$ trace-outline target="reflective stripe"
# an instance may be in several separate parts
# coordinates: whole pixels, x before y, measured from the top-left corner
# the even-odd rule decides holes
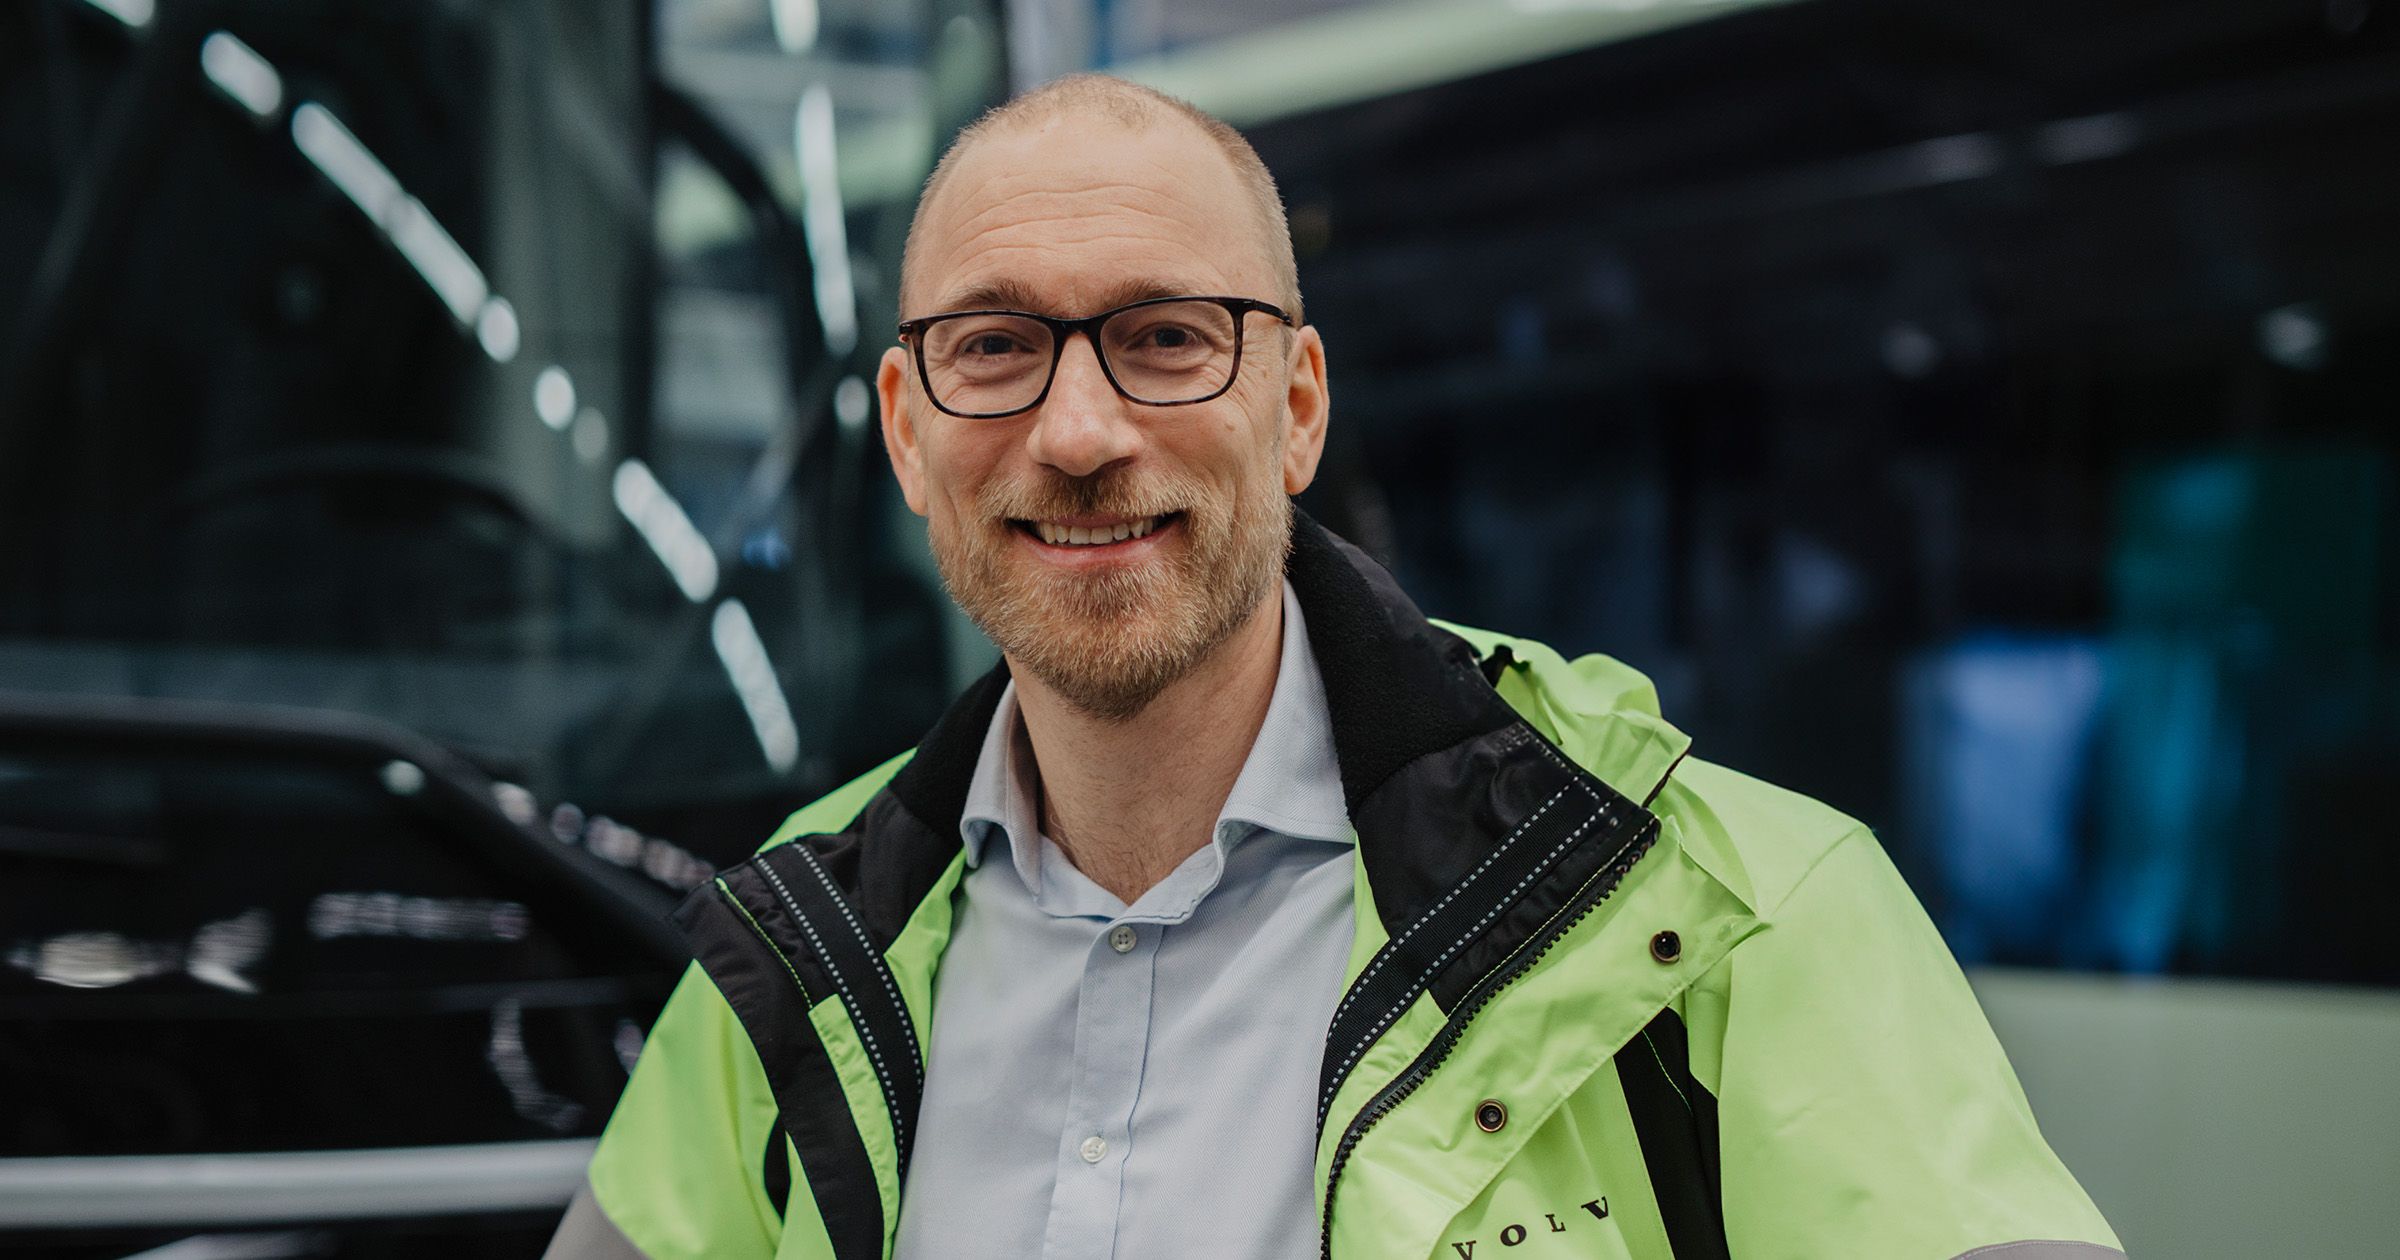
[[[0,1227],[221,1224],[263,1220],[304,1221],[554,1208],[566,1203],[580,1182],[597,1141],[567,1140],[360,1150],[161,1156],[60,1157],[0,1160]]]
[[[648,1256],[619,1229],[598,1204],[587,1182],[577,1191],[556,1233],[543,1254],[543,1260],[649,1260]]]
[[[2125,1260],[2125,1253],[2113,1248],[2082,1242],[2041,1240],[2009,1242],[1980,1247],[1956,1256],[1953,1260],[2071,1260]]]

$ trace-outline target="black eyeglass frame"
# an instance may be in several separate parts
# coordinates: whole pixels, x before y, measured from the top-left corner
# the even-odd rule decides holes
[[[997,419],[1019,415],[1039,407],[1045,401],[1070,338],[1080,332],[1092,343],[1096,358],[1110,384],[1122,398],[1143,406],[1182,406],[1208,402],[1224,395],[1238,378],[1244,346],[1247,314],[1265,313],[1287,327],[1298,327],[1292,316],[1277,305],[1255,299],[1214,295],[1177,295],[1145,299],[1081,318],[1057,318],[1019,310],[981,309],[939,313],[901,322],[897,327],[900,339],[908,344],[927,397],[942,413],[961,419]],[[1233,359],[1223,384],[1206,396],[1162,402],[1143,398],[1128,390],[1116,376],[1097,334],[1105,322],[1126,312],[1150,306],[1189,302],[1211,303],[1227,310],[1234,322]],[[962,412],[945,405],[935,390],[925,363],[924,331],[938,323],[958,318],[996,315],[1027,319],[1046,326],[1053,335],[1053,358],[1040,391],[1024,406],[996,412]]]

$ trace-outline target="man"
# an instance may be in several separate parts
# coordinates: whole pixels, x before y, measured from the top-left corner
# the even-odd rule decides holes
[[[1689,757],[1644,679],[1605,657],[1568,661],[1539,644],[1426,621],[1381,569],[1289,507],[1314,474],[1329,420],[1325,348],[1301,313],[1288,235],[1270,178],[1238,134],[1178,102],[1110,79],[1076,77],[1019,99],[965,132],[929,180],[906,248],[900,340],[879,370],[884,439],[953,597],[1001,647],[1006,664],[966,694],[918,748],[811,806],[682,911],[699,959],[655,1029],[552,1254],[649,1257],[1326,1256],[1795,1257],[2076,1260],[2119,1254],[2109,1228],[2048,1149],[1958,969],[1866,829],[1826,808]]]

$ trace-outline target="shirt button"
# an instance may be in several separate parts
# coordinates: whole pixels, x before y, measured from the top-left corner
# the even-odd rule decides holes
[[[1120,924],[1112,929],[1108,936],[1108,942],[1113,950],[1121,954],[1129,952],[1134,948],[1137,942],[1137,935],[1135,929],[1129,925]]]
[[[1095,1164],[1104,1158],[1107,1152],[1108,1144],[1104,1138],[1096,1135],[1085,1138],[1080,1147],[1080,1155],[1085,1162]]]

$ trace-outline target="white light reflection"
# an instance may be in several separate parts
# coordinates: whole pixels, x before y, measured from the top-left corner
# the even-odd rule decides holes
[[[388,230],[392,209],[403,195],[398,182],[381,162],[329,111],[314,102],[304,102],[294,110],[291,125],[292,140],[302,153],[379,228]]]
[[[411,797],[416,795],[425,787],[426,777],[422,768],[407,760],[391,760],[380,768],[379,777],[384,787],[394,796]]]
[[[599,464],[608,453],[610,438],[609,426],[603,414],[596,409],[587,406],[575,417],[570,437],[573,450],[582,461],[588,464]]]
[[[2057,121],[2039,127],[2032,137],[2032,147],[2042,161],[2056,165],[2113,158],[2130,151],[2140,140],[2140,123],[2133,115],[2121,111]]]
[[[329,1255],[332,1246],[330,1236],[321,1232],[286,1231],[197,1234],[161,1246],[125,1256],[122,1260],[286,1260],[290,1257]]]
[[[204,74],[224,93],[256,117],[263,119],[271,118],[282,103],[283,91],[280,76],[264,58],[236,36],[224,31],[216,31],[206,37],[201,46],[200,59]]]
[[[871,392],[865,381],[857,376],[849,376],[842,379],[836,387],[833,400],[837,422],[844,431],[854,432],[865,427],[870,412]]]
[[[2257,333],[2261,352],[2274,363],[2299,371],[2316,371],[2325,367],[2330,357],[2330,338],[2323,312],[2312,303],[2297,303],[2267,311],[2257,322]]]
[[[587,850],[613,864],[623,867],[634,867],[641,859],[646,837],[637,829],[601,815],[589,819],[582,833],[582,842]]]
[[[561,1134],[573,1128],[583,1115],[582,1105],[545,1089],[527,1050],[524,1034],[524,1013],[521,998],[504,998],[493,1008],[491,1037],[487,1050],[487,1062],[509,1095],[514,1109],[523,1117]]]
[[[2005,154],[1998,142],[1988,134],[1977,133],[1938,138],[1909,145],[1898,151],[1924,183],[1964,182],[1991,177],[2003,167]]]
[[[681,507],[640,459],[627,459],[617,467],[612,488],[617,507],[658,556],[683,594],[694,603],[706,601],[715,591],[720,573],[712,550]]]
[[[272,936],[272,921],[266,910],[254,908],[233,917],[200,925],[188,946],[176,941],[143,941],[110,931],[72,933],[17,945],[8,956],[9,964],[49,983],[76,989],[109,988],[180,971],[197,980],[235,993],[256,993],[256,985],[243,974],[265,958]]]
[[[715,869],[708,861],[670,841],[645,834],[636,829],[603,816],[588,816],[573,803],[563,802],[547,817],[547,833],[561,845],[582,845],[589,852],[620,867],[635,869],[671,887],[688,890],[709,882]],[[504,784],[503,809],[531,826],[542,820],[531,793],[522,787]]]
[[[253,908],[235,917],[206,924],[196,932],[185,961],[185,972],[193,978],[232,992],[255,995],[257,988],[242,972],[256,966],[266,956],[272,933],[272,919],[264,909]]]
[[[532,827],[538,819],[538,807],[532,792],[524,786],[506,782],[494,782],[492,789],[495,803],[504,815],[519,826]]]
[[[837,168],[833,108],[829,91],[821,84],[812,84],[802,95],[795,114],[794,130],[796,154],[803,182],[803,230],[815,278],[815,296],[829,352],[846,356],[857,343],[856,305]]]
[[[485,301],[475,320],[474,326],[479,344],[494,362],[505,363],[513,360],[520,347],[521,328],[513,305],[505,298],[493,296]]]
[[[292,137],[299,150],[383,232],[463,327],[475,328],[491,357],[503,361],[515,354],[517,334],[513,309],[508,312],[504,355],[494,348],[493,305],[506,303],[491,296],[483,273],[417,199],[407,194],[386,166],[330,112],[316,102],[304,102],[293,111]]]
[[[489,285],[479,268],[415,197],[403,195],[393,209],[387,231],[395,247],[436,293],[462,328],[475,325],[489,296]]]
[[[816,43],[819,30],[819,11],[815,0],[769,0],[769,10],[774,33],[780,47],[787,53],[804,53]]]
[[[503,900],[407,896],[388,892],[336,892],[317,895],[309,904],[307,919],[311,936],[319,940],[358,938],[393,938],[438,941],[516,942],[530,934],[530,913],[522,903]]]
[[[797,762],[799,751],[798,733],[789,705],[754,624],[741,600],[731,598],[718,605],[713,617],[711,640],[743,705],[768,764],[779,773],[789,771]]]
[[[131,27],[145,26],[155,15],[155,0],[86,0],[89,5]]]
[[[715,870],[707,861],[663,838],[648,836],[632,827],[602,816],[594,816],[581,826],[580,841],[589,852],[617,866],[634,869],[668,886],[689,890],[709,881]]]
[[[1944,354],[1940,342],[1917,323],[1902,321],[1887,328],[1882,335],[1880,348],[1885,367],[1895,375],[1908,380],[1920,380],[1931,374],[1940,364]]]
[[[181,950],[175,942],[139,942],[118,932],[67,933],[35,943],[20,944],[10,954],[11,965],[49,983],[76,989],[108,988],[177,970]]]
[[[613,1041],[615,1051],[625,1071],[630,1075],[634,1069],[645,1042],[645,1038],[641,1028],[630,1019],[620,1018]]]
[[[563,367],[554,364],[544,368],[536,377],[533,396],[537,413],[546,426],[563,432],[575,416],[576,392],[572,379]]]

